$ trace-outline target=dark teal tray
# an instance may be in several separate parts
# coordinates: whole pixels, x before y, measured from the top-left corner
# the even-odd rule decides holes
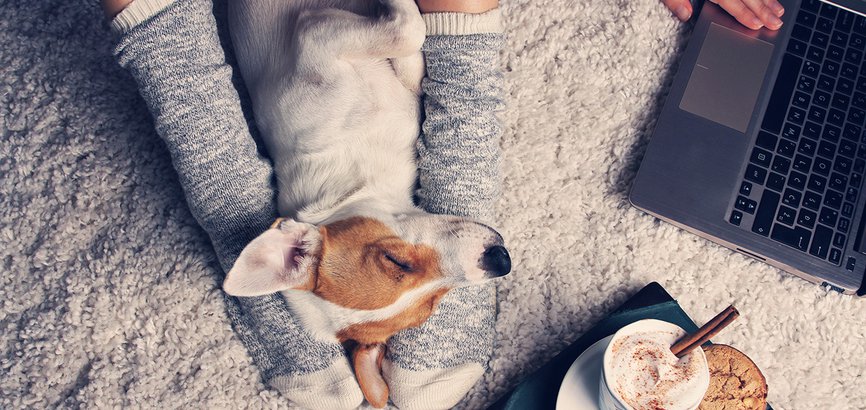
[[[560,385],[571,365],[583,351],[599,340],[612,334],[626,325],[642,319],[658,319],[677,324],[688,332],[697,331],[697,326],[660,284],[653,282],[646,286],[607,317],[556,356],[490,407],[493,410],[554,409]],[[768,404],[767,409],[773,410]]]

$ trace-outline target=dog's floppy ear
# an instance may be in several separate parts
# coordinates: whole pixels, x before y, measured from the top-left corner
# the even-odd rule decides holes
[[[242,251],[231,270],[229,271],[223,284],[224,292],[234,296],[260,296],[290,289],[311,289],[315,281],[316,268],[321,244],[321,235],[315,226],[288,220],[276,222],[274,228],[268,230],[249,243]]]

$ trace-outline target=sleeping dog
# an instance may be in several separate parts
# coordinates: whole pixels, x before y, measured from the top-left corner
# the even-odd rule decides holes
[[[251,97],[257,126],[273,162],[277,180],[279,213],[284,216],[243,250],[222,286],[227,293],[237,296],[257,296],[280,292],[304,326],[320,339],[357,343],[352,355],[356,376],[366,399],[377,408],[386,405],[389,392],[380,370],[386,340],[400,330],[423,324],[449,289],[506,275],[512,266],[500,233],[471,219],[425,213],[414,205],[411,197],[416,180],[415,146],[420,130],[420,83],[424,70],[420,49],[426,29],[413,0],[237,0],[229,2],[231,35],[241,72]]]

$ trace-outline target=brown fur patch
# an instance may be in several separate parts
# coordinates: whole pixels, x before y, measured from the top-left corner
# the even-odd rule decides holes
[[[438,252],[429,246],[406,243],[384,224],[372,218],[354,217],[321,227],[322,245],[314,293],[326,300],[351,309],[370,310],[381,308],[394,303],[402,294],[442,277]]]
[[[439,302],[450,289],[442,289],[418,301],[413,305],[394,317],[382,321],[374,322],[362,323],[350,326],[342,330],[337,334],[337,338],[341,341],[354,340],[364,344],[385,343],[389,337],[401,330],[408,328],[419,326],[430,317],[437,306]]]

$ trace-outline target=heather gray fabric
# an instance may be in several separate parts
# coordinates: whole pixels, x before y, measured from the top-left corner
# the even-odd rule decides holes
[[[504,106],[502,95],[502,75],[499,68],[498,52],[503,42],[502,34],[477,34],[461,36],[430,36],[423,46],[428,74],[423,81],[425,117],[418,145],[420,186],[416,193],[421,206],[430,212],[472,217],[490,223],[493,218],[495,201],[499,194],[499,171],[501,124],[496,115]],[[411,370],[451,367],[471,362],[485,366],[492,353],[495,319],[495,285],[489,284],[452,290],[443,299],[433,316],[419,328],[408,329],[394,336],[389,343],[388,357],[399,366]]]
[[[210,237],[224,271],[229,269],[242,248],[276,218],[271,164],[259,154],[242,111],[238,92],[232,82],[232,71],[218,37],[210,1],[192,0],[174,3],[149,20],[122,35],[115,51],[121,64],[132,73],[154,117],[155,127],[168,146],[192,213]],[[502,90],[497,58],[503,39],[497,33],[466,36],[437,36],[429,38],[424,47],[429,73],[424,82],[426,117],[419,145],[419,204],[430,211],[472,216],[489,222],[493,216],[493,203],[499,191],[499,140],[502,130],[494,113],[502,108]],[[470,362],[485,365],[491,354],[495,309],[495,289],[491,286],[454,290],[444,299],[436,315],[422,327],[396,336],[389,357],[399,366],[412,370],[449,367]],[[304,374],[324,369],[342,357],[340,345],[315,342],[298,326],[280,297],[227,298],[227,309],[235,329],[268,383],[275,376]]]
[[[232,82],[233,69],[226,63],[226,56],[220,43],[210,0],[192,0],[173,3],[153,18],[122,35],[115,49],[118,60],[136,79],[141,94],[150,108],[157,131],[169,149],[190,209],[210,238],[223,269],[227,271],[245,245],[269,226],[276,217],[272,167],[270,161],[259,154],[242,111],[238,92]],[[343,353],[340,346],[315,341],[301,329],[289,312],[282,297],[275,295],[255,298],[226,298],[229,315],[235,329],[262,372],[265,382],[278,375],[307,373],[327,368]]]

